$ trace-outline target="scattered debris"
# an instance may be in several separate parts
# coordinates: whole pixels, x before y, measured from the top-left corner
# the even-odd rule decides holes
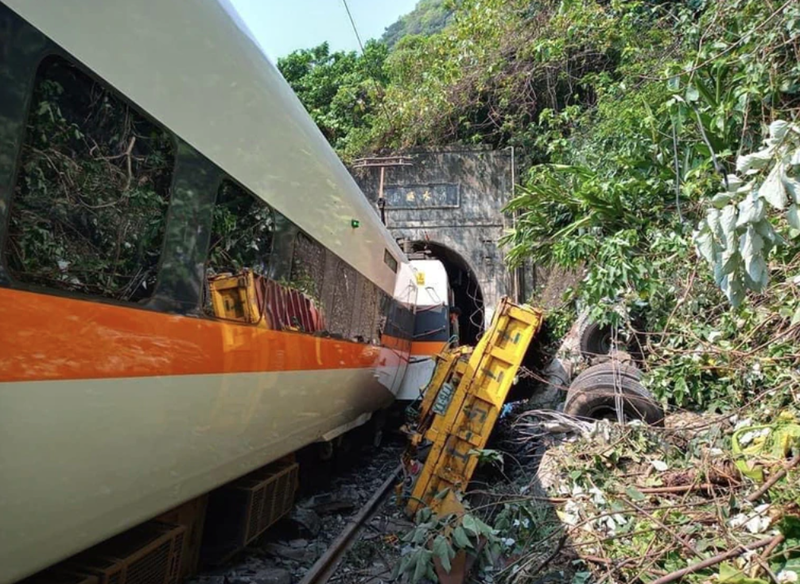
[[[403,441],[387,439],[381,449],[353,455],[348,469],[341,471],[320,490],[298,500],[291,516],[280,522],[242,552],[221,567],[206,570],[186,584],[290,584],[300,582],[314,562],[323,555],[347,524],[397,466]],[[384,583],[389,581],[394,563],[382,563],[381,557],[398,558],[400,553],[400,539],[410,525],[394,502],[390,501],[386,504],[387,514],[382,510],[371,520],[360,541],[351,549],[337,573],[375,577],[379,572],[384,575]],[[342,582],[350,582],[349,577],[343,577]]]
[[[481,583],[633,583],[666,584],[673,582],[736,584],[795,583],[800,575],[800,507],[796,481],[800,473],[800,429],[794,404],[787,405],[771,390],[766,390],[727,415],[668,411],[657,428],[635,420],[623,425],[612,419],[584,420],[556,410],[530,409],[531,403],[505,405],[487,447],[470,451],[479,462],[468,491],[458,497],[462,510],[438,517],[422,506],[410,522],[394,497],[390,497],[370,520],[329,581],[361,584],[438,582],[442,584]],[[335,481],[330,490],[303,500],[287,522],[289,537],[274,536],[254,547],[235,566],[202,576],[197,584],[285,584],[300,581],[310,566],[325,552],[399,459],[398,446]],[[585,370],[582,380],[616,365],[631,380],[641,379],[638,372],[629,360]]]
[[[288,570],[277,568],[270,568],[258,571],[253,575],[252,582],[254,584],[291,584],[292,581],[291,574]]]
[[[287,545],[271,542],[266,544],[262,549],[269,555],[284,559],[292,560],[296,562],[305,563],[313,562],[317,556],[324,552],[324,545],[320,550],[318,545],[309,546],[307,540],[291,540]]]
[[[292,511],[288,519],[298,526],[300,532],[304,532],[311,537],[316,537],[322,528],[322,522],[318,514],[313,510],[297,505]]]
[[[308,501],[303,503],[304,507],[312,509],[319,514],[327,514],[349,510],[356,508],[359,504],[359,491],[351,485],[347,485],[335,492],[316,495]]]
[[[547,558],[554,566],[570,564],[572,582],[626,582],[653,581],[664,584],[686,578],[707,581],[715,568],[717,581],[741,584],[791,581],[800,568],[800,524],[795,481],[786,479],[800,461],[800,455],[768,464],[770,478],[760,486],[738,471],[731,446],[733,427],[728,418],[712,417],[682,428],[654,428],[639,424],[620,425],[605,421],[594,422],[570,421],[562,414],[532,411],[521,415],[517,424],[521,440],[535,450],[543,444],[549,445],[536,477],[526,485],[516,483],[518,500],[514,501],[503,490],[493,495],[502,511],[489,513],[486,520],[509,513],[516,517],[510,528],[501,530],[503,537],[520,543],[500,563],[498,578],[514,582],[526,581],[533,571],[554,570],[542,560],[543,551],[550,548],[561,560]],[[549,516],[537,524],[519,517]],[[786,413],[773,428],[785,425],[790,417]],[[545,485],[546,497],[531,497]],[[796,438],[786,452],[795,451],[800,443]],[[769,456],[748,462],[768,463]],[[769,553],[754,553],[764,547]]]

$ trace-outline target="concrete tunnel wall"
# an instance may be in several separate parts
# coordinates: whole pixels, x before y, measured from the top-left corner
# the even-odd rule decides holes
[[[449,149],[404,153],[413,165],[385,168],[384,188],[386,224],[396,239],[417,242],[432,242],[455,252],[467,263],[476,276],[482,292],[485,308],[484,318],[487,324],[501,296],[508,295],[517,300],[525,300],[530,294],[530,287],[521,277],[519,297],[515,298],[513,274],[505,266],[503,250],[498,246],[498,241],[513,220],[501,211],[512,195],[512,156],[510,150],[498,151],[483,149]],[[380,175],[380,167],[350,168],[353,176],[377,210]]]

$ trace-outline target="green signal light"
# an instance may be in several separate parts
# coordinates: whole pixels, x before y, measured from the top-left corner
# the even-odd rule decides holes
[[[352,219],[351,222],[351,226],[352,228],[356,228],[360,227],[360,221],[356,219]]]

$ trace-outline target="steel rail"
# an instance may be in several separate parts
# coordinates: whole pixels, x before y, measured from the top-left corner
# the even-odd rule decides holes
[[[397,467],[363,507],[359,511],[357,515],[350,519],[348,524],[320,558],[314,563],[299,584],[324,584],[332,577],[345,554],[355,542],[357,536],[365,522],[369,519],[390,490],[402,468],[402,464]]]

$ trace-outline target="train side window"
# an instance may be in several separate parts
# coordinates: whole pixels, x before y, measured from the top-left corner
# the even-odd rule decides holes
[[[165,231],[165,224],[175,157],[173,140],[169,133],[147,119],[101,82],[94,79],[63,58],[51,56],[42,62],[37,73],[15,187],[11,200],[8,232],[3,252],[4,260],[12,279],[22,283],[125,301],[139,301],[150,297],[155,287]]]
[[[244,268],[249,268],[261,275],[267,276],[272,252],[275,223],[274,213],[270,206],[265,202],[230,180],[223,180],[220,186],[213,214],[212,232],[207,267],[216,274],[227,272],[237,272]]]
[[[390,250],[384,249],[384,262],[393,272],[397,273],[398,263],[394,256],[388,251]]]

